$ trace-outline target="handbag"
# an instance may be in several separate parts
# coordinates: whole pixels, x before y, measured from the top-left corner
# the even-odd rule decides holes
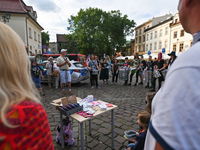
[[[155,78],[159,78],[161,75],[159,71],[158,70],[154,70],[154,72],[153,73]]]
[[[58,71],[54,71],[52,74],[53,77],[58,77],[56,76],[60,73]]]

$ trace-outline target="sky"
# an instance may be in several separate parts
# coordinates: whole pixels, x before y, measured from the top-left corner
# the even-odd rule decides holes
[[[37,19],[38,23],[43,27],[45,32],[48,31],[50,35],[50,42],[56,42],[56,34],[69,34],[69,31],[67,30],[68,24],[68,20],[71,15],[77,15],[80,9],[86,9],[90,7],[99,8],[105,11],[118,10],[123,14],[121,15],[128,15],[129,20],[133,20],[136,22],[136,26],[141,24],[147,21],[152,18],[164,15],[170,13],[174,15],[177,11],[178,0],[23,0],[28,6],[32,6],[37,13],[38,18]],[[134,39],[134,37],[129,36],[126,40]]]

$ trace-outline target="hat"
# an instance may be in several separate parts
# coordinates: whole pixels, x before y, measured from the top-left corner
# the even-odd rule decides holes
[[[169,54],[167,55],[172,56],[170,55],[175,56],[176,56],[175,51],[173,51]]]
[[[64,52],[68,51],[66,50],[68,49],[61,49],[61,53]]]
[[[52,58],[54,57],[49,57],[49,59],[48,60],[54,59]]]

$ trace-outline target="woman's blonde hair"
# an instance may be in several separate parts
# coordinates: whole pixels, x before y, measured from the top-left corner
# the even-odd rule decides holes
[[[38,103],[40,103],[39,97],[40,97],[38,92],[32,80],[30,70],[30,62],[27,54],[25,48],[25,46],[21,39],[11,28],[6,25],[2,23],[0,23],[0,118],[5,126],[12,128],[15,127],[10,124],[9,123],[6,118],[6,112],[7,114],[9,108],[14,104],[18,104],[23,101],[26,100],[32,101]]]

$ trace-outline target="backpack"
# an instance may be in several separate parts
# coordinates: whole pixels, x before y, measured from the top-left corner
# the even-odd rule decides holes
[[[65,145],[73,145],[75,141],[73,138],[72,124],[69,120],[69,118],[65,119],[63,119],[63,125],[64,141]],[[61,124],[59,124],[58,128],[57,126],[57,131],[56,142],[60,144],[61,144]]]

